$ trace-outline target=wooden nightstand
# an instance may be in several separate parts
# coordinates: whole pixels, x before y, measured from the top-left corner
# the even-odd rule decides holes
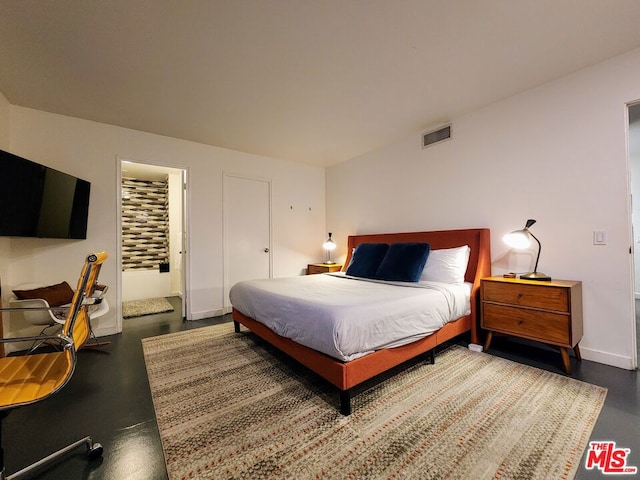
[[[549,281],[535,281],[497,277],[489,277],[481,280],[481,327],[489,332],[484,347],[485,351],[489,349],[494,332],[516,336],[542,342],[560,347],[564,371],[571,374],[571,366],[568,349],[573,349],[577,359],[581,360],[578,344],[583,334],[582,311],[582,290],[580,281],[555,280]]]
[[[314,263],[316,264],[308,264],[307,273],[309,275],[313,274],[317,274],[331,272],[339,272],[342,268],[342,264],[338,264]]]

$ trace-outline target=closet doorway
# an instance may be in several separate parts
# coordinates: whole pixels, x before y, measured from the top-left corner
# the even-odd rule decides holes
[[[119,217],[120,221],[119,237],[120,299],[122,310],[121,321],[134,321],[138,317],[180,309],[183,320],[189,317],[189,304],[186,267],[187,263],[187,169],[142,163],[120,159]]]
[[[272,277],[271,200],[271,180],[224,173],[223,179],[224,283],[224,312],[228,314],[232,310],[229,298],[229,290],[238,281],[262,278],[268,278]]]

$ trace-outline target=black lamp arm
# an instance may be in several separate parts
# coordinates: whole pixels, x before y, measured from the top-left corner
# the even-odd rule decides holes
[[[533,271],[534,273],[538,271],[538,262],[540,257],[541,251],[541,244],[540,242],[535,235],[534,235],[529,231],[527,232],[535,239],[538,244],[538,252],[534,269]]]

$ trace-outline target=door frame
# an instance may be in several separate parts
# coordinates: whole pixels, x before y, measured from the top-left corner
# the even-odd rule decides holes
[[[640,355],[639,348],[640,350],[640,332],[637,327],[636,294],[637,283],[640,279],[636,278],[635,272],[636,266],[636,256],[640,254],[635,250],[636,240],[636,235],[640,235],[640,232],[634,231],[633,216],[633,194],[632,161],[630,151],[630,144],[631,122],[629,112],[631,107],[636,107],[640,108],[640,100],[635,100],[625,104],[626,136],[627,186],[629,207],[628,208],[629,216],[628,220],[630,236],[630,252],[631,288],[632,310],[633,314],[632,319],[632,334],[631,338],[632,348],[632,369],[637,369]],[[640,183],[640,179],[636,179],[636,183]]]
[[[189,269],[190,235],[190,170],[188,166],[149,161],[143,161],[117,155],[116,162],[117,183],[116,187],[117,209],[116,214],[118,228],[116,232],[117,252],[116,266],[117,270],[116,281],[116,331],[121,333],[123,328],[122,307],[122,185],[122,162],[129,162],[163,168],[182,170],[182,221],[183,225],[182,266],[182,314],[183,320],[191,320],[190,289]]]
[[[228,230],[229,232],[228,221],[229,215],[228,206],[229,208],[227,179],[232,178],[237,178],[245,180],[258,181],[266,183],[268,191],[268,219],[269,253],[268,258],[269,278],[273,277],[273,230],[272,223],[273,219],[272,206],[272,180],[263,177],[232,173],[223,171],[222,189],[223,219],[223,273],[222,304],[223,314],[231,313],[232,307],[228,298],[228,293],[230,289],[229,280],[229,261],[228,257],[229,247]]]

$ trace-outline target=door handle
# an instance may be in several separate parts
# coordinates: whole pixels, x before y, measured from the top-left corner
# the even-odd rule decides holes
[[[264,252],[267,253],[269,253],[270,249],[267,247],[268,248],[264,248]]]

